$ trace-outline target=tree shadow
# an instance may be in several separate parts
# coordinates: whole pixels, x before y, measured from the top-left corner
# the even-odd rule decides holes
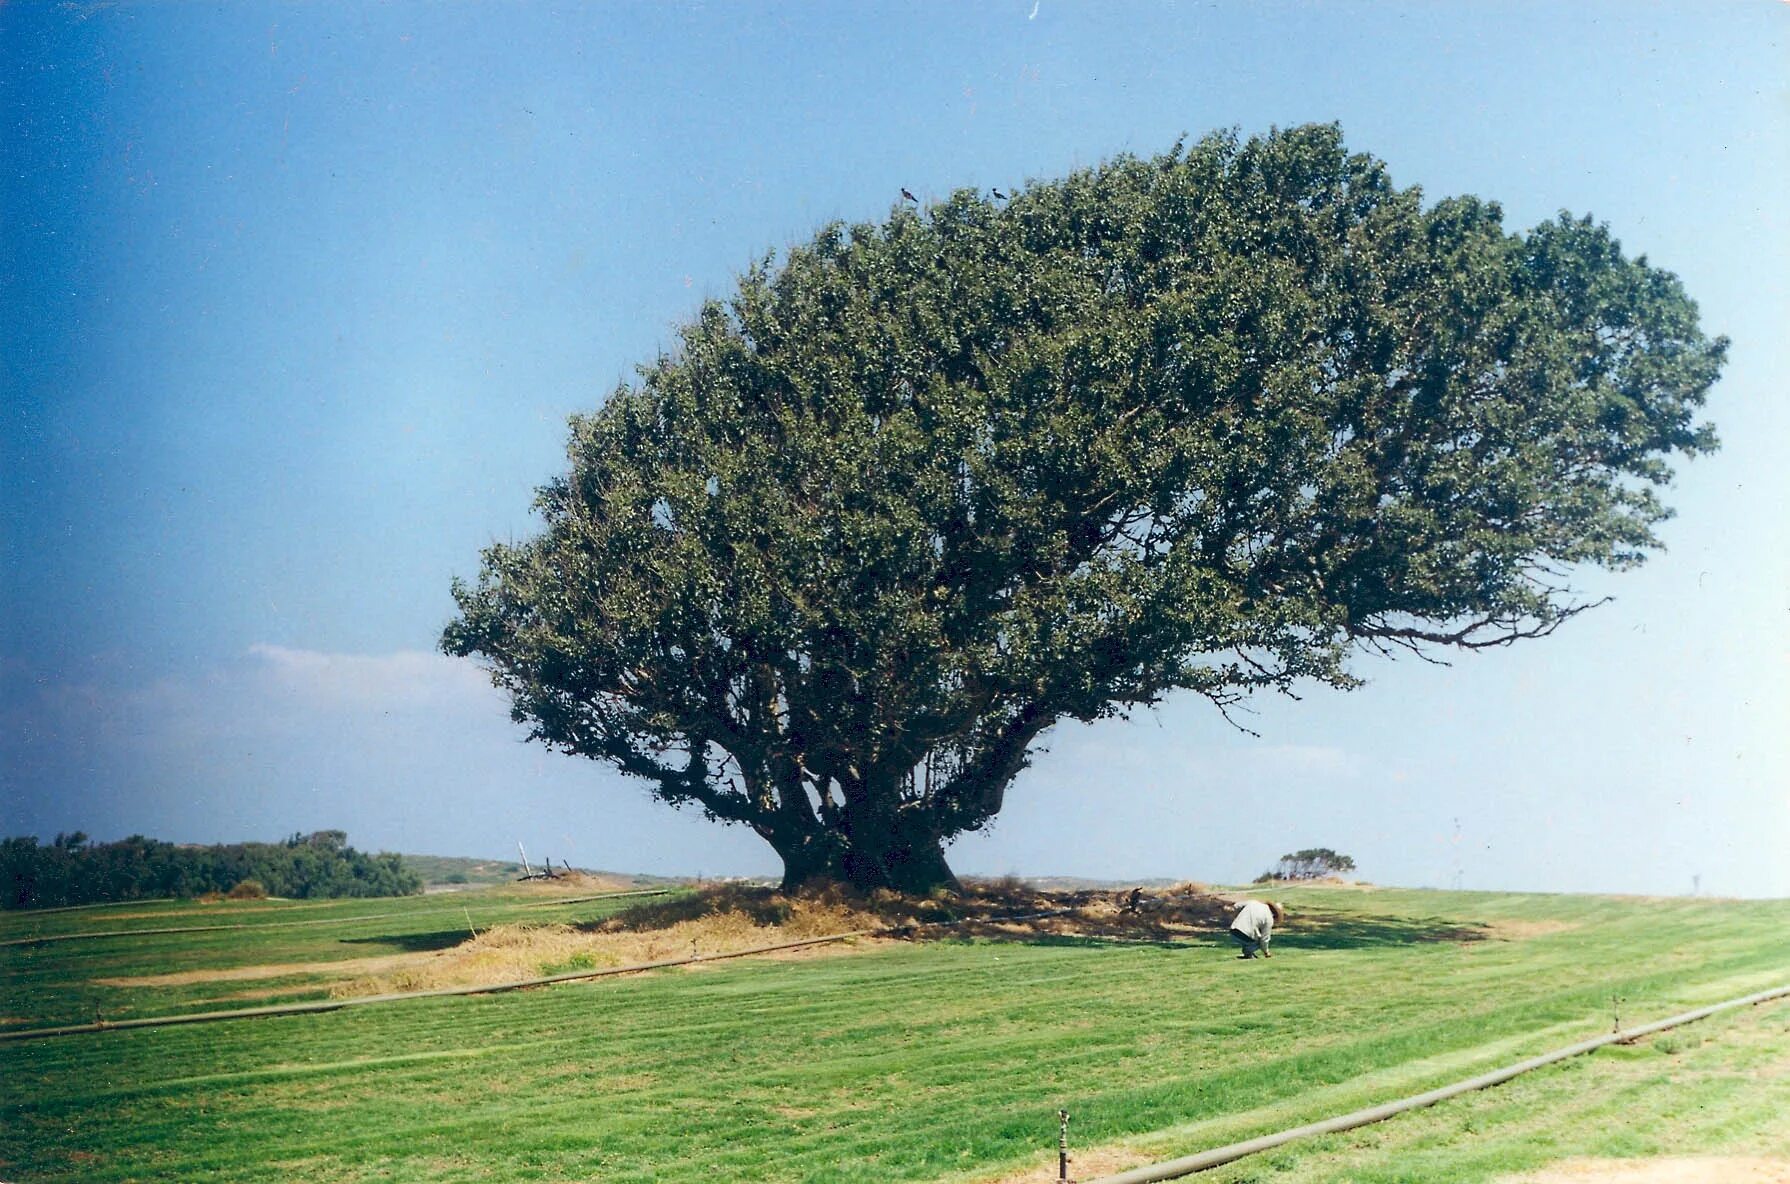
[[[916,928],[913,936],[1018,942],[1037,945],[1094,947],[1119,944],[1177,948],[1230,944],[1229,927],[1236,905],[1221,898],[1194,893],[1134,899],[1124,893],[1084,892],[1058,895],[1036,903],[1057,906],[1034,917],[968,919],[941,929]],[[1274,932],[1275,949],[1352,949],[1424,943],[1481,941],[1490,935],[1485,926],[1432,917],[1367,915],[1309,907],[1292,910]]]
[[[1487,927],[1480,923],[1462,923],[1435,917],[1410,917],[1340,913],[1316,910],[1302,910],[1302,915],[1289,917],[1286,926],[1274,936],[1274,946],[1298,949],[1347,949],[1419,943],[1459,943],[1485,940],[1490,936]]]
[[[1215,944],[1215,939],[1212,935],[1180,934],[1169,931],[1162,931],[1154,934],[1095,934],[1045,933],[1030,937],[1016,937],[996,934],[991,936],[996,940],[1022,941],[1026,944],[1043,947],[1098,948],[1117,946],[1134,946],[1164,949],[1186,949]],[[977,939],[983,939],[984,935],[976,934]]]
[[[917,941],[993,941],[1067,948],[1093,948],[1120,945],[1181,949],[1231,945],[1228,929],[1237,904],[1191,885],[1152,892],[1096,889],[1040,891],[1015,880],[968,883],[963,893],[924,898],[884,894],[859,894],[836,888],[804,893],[808,899],[850,907],[839,925],[852,927],[845,917],[872,915],[889,927],[890,935]],[[1315,906],[1292,908],[1274,931],[1275,950],[1357,949],[1422,943],[1479,941],[1491,936],[1485,926],[1432,917],[1369,915]],[[601,919],[570,923],[573,929],[589,933],[648,932],[722,913],[740,913],[755,926],[782,925],[791,918],[791,897],[766,887],[729,885],[640,905]],[[343,942],[402,952],[433,952],[462,945],[470,935],[464,927],[439,931],[342,938]]]
[[[792,898],[768,886],[745,884],[722,884],[683,894],[632,906],[610,915],[592,920],[569,922],[574,929],[583,932],[647,932],[727,913],[738,913],[760,927],[787,923],[792,913]],[[843,897],[846,890],[836,889],[832,895]]]
[[[431,952],[454,947],[465,943],[471,935],[465,927],[435,932],[382,935],[337,939],[346,944],[360,944],[387,947],[403,952]]]

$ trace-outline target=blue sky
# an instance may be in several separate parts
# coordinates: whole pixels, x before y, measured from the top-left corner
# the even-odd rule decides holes
[[[1790,895],[1790,476],[1786,472],[1790,238],[1790,4],[1081,4],[1008,4],[488,5],[6,4],[0,16],[0,832],[221,841],[340,826],[362,847],[501,856],[515,843],[583,865],[656,872],[766,873],[778,864],[756,838],[669,811],[598,766],[526,745],[478,671],[434,654],[452,577],[475,575],[481,546],[529,533],[532,489],[560,470],[567,415],[594,406],[753,259],[803,239],[825,220],[882,218],[905,185],[926,199],[963,185],[1004,187],[1220,129],[1340,120],[1351,147],[1381,156],[1399,183],[1499,199],[1513,229],[1567,210],[1606,220],[1628,249],[1678,273],[1733,357],[1708,409],[1725,447],[1681,471],[1664,553],[1634,574],[1584,573],[1585,592],[1618,598],[1546,640],[1437,667],[1362,657],[1363,690],[1260,703],[1247,737],[1192,700],[1111,724],[1059,728],[992,830],[953,847],[959,871],[1237,880],[1299,846],[1337,847],[1377,882],[1559,890]]]

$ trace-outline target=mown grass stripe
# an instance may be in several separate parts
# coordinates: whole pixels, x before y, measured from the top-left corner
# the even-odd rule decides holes
[[[1650,1024],[1619,1030],[1421,1093],[1296,1127],[1172,1160],[1095,1179],[1086,1184],[1155,1184],[1214,1168],[1303,1139],[1339,1133],[1386,1120],[1469,1093],[1502,1084],[1521,1075],[1619,1043],[1627,1043],[1735,1008],[1756,1005],[1790,996],[1790,984],[1686,1012]]]
[[[850,931],[806,939],[760,945],[740,950],[606,968],[572,971],[497,983],[324,1000],[250,1008],[194,1012],[34,1028],[0,1030],[0,1042],[42,1039],[111,1031],[323,1013],[357,1007],[390,1004],[419,999],[494,994],[578,981],[642,973],[656,970],[728,960],[839,942],[867,936],[885,936],[910,932],[918,928],[949,927],[972,921],[896,925]],[[1055,915],[1063,909],[1047,914],[1029,914],[977,920],[973,923],[1006,922]],[[304,925],[316,922],[296,922],[292,925]]]
[[[328,925],[344,926],[397,917],[424,918],[461,916],[469,908],[463,905],[452,909],[440,909],[429,912],[398,910],[347,917],[320,918],[294,921],[259,922],[246,924],[130,928],[126,929],[45,934],[0,940],[0,947],[29,946],[80,940],[228,931],[240,932]],[[559,900],[523,902],[513,907],[538,908],[647,895],[667,895],[668,890],[650,890],[642,892],[620,892]]]

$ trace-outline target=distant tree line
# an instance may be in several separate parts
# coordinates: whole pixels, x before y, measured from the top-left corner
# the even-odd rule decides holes
[[[348,846],[345,831],[326,830],[294,835],[280,843],[247,843],[207,846],[178,845],[137,835],[112,843],[90,843],[85,833],[59,834],[46,846],[33,835],[0,839],[0,908],[16,909],[168,897],[189,898],[212,892],[224,893],[248,882],[258,883],[269,894],[285,898],[404,896],[422,891],[422,879],[402,865],[399,854],[367,854]]]
[[[1318,879],[1353,872],[1357,866],[1350,856],[1340,854],[1329,848],[1312,848],[1283,855],[1276,864],[1258,877],[1257,882]]]

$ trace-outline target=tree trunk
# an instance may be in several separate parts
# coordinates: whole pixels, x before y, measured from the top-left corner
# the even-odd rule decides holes
[[[938,889],[960,890],[960,884],[945,859],[942,839],[922,824],[899,825],[884,817],[879,825],[866,818],[849,819],[845,828],[789,839],[760,831],[784,861],[783,890],[788,891],[820,880],[848,884],[860,890],[891,889],[911,895],[926,895]]]
[[[818,881],[842,881],[844,877],[841,871],[840,846],[834,835],[824,833],[789,836],[779,833],[768,833],[761,830],[760,834],[771,844],[783,861],[784,871],[781,887],[787,892]]]
[[[933,811],[916,803],[899,804],[897,786],[871,784],[859,787],[859,792],[848,797],[840,829],[843,845],[839,867],[845,881],[862,890],[885,888],[923,896],[937,889],[959,890],[960,886],[944,858],[943,836]]]
[[[847,846],[842,861],[843,879],[860,889],[890,888],[910,895],[925,896],[938,889],[961,890],[961,885],[946,862],[942,842],[936,838],[916,837],[902,839],[890,844],[882,844],[875,850]]]

